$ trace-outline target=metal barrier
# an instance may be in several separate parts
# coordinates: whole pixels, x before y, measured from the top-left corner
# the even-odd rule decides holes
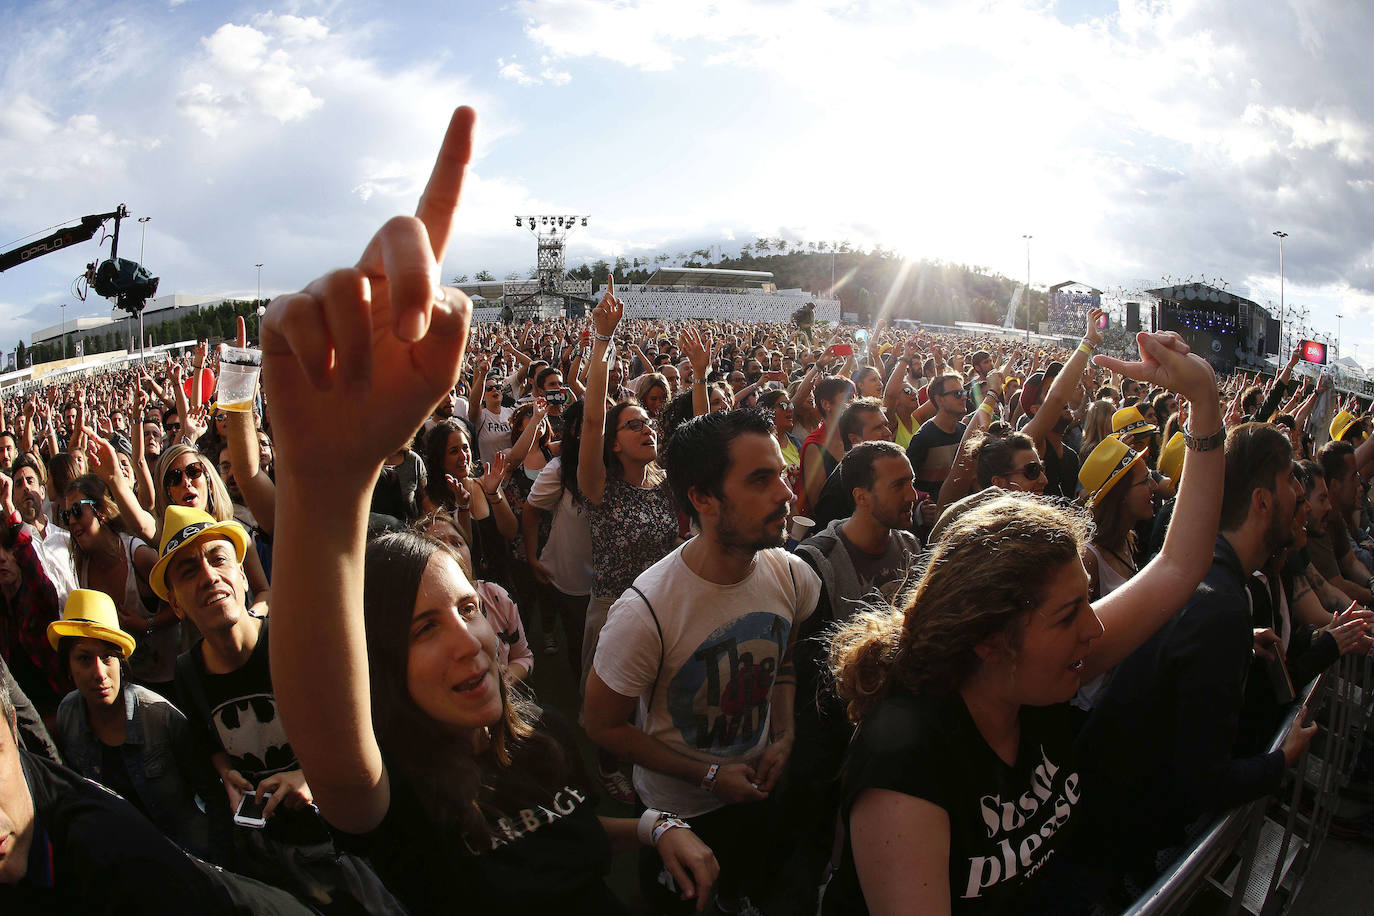
[[[1297,898],[1310,865],[1320,851],[1341,793],[1353,773],[1371,712],[1370,692],[1374,684],[1374,664],[1368,656],[1346,655],[1309,685],[1301,702],[1289,712],[1269,748],[1277,751],[1295,719],[1310,708],[1320,728],[1307,753],[1286,773],[1279,793],[1221,814],[1170,868],[1125,912],[1124,916],[1159,916],[1181,912],[1196,895],[1206,890],[1226,902],[1220,911],[1230,916],[1243,910],[1256,916],[1284,914]]]

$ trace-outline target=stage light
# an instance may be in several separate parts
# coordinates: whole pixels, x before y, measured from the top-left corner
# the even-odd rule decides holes
[[[521,218],[517,216],[515,219],[515,226],[518,228],[522,226]]]
[[[588,225],[588,221],[586,217],[582,217],[581,224],[584,228]]]

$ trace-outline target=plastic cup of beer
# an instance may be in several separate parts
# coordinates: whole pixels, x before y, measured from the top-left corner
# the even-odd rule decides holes
[[[218,406],[223,410],[248,413],[252,408],[255,389],[261,366],[261,354],[260,350],[220,345],[220,368],[217,386]]]

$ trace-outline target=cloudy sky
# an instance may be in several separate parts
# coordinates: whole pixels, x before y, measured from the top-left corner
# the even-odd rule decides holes
[[[1374,364],[1374,87],[1367,60],[1374,5],[1348,0],[1237,3],[1232,0],[1014,0],[942,4],[897,0],[518,0],[502,5],[467,2],[396,4],[362,0],[261,4],[56,0],[0,4],[0,248],[60,222],[126,204],[134,216],[148,216],[145,260],[166,293],[253,295],[260,261],[264,294],[296,289],[327,268],[351,262],[386,216],[412,210],[451,108],[467,102],[479,110],[478,150],[445,273],[526,270],[535,260],[530,232],[514,228],[513,213],[591,213],[591,226],[572,235],[569,258],[670,253],[718,244],[730,251],[759,235],[883,245],[915,258],[943,258],[1024,276],[1028,233],[1035,285],[1076,278],[1105,289],[1188,275],[1221,279],[1263,303],[1278,299],[1277,229],[1285,230],[1286,301],[1309,307],[1315,330],[1335,334],[1338,312],[1346,354]],[[75,303],[70,282],[97,253],[94,241],[0,274],[0,349],[59,319],[59,303],[76,304],[66,316],[109,313],[102,299]],[[137,258],[140,226],[127,222],[120,253]]]

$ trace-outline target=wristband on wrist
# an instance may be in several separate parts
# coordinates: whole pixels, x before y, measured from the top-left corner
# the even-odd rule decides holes
[[[638,840],[641,845],[652,845],[652,834],[655,826],[665,813],[653,808],[647,808],[638,819],[636,831]]]
[[[979,410],[985,412],[990,417],[994,416],[995,411],[991,405],[985,401],[979,405]]]
[[[653,830],[651,838],[652,845],[656,847],[663,834],[672,829],[679,828],[683,828],[690,829],[690,825],[679,817],[674,816],[670,816],[658,824]]]
[[[720,768],[718,764],[711,763],[708,767],[708,769],[700,784],[701,788],[714,793],[714,787]]]
[[[610,343],[613,339],[614,335],[603,335],[598,332],[594,332],[595,339],[599,341]]]
[[[1080,352],[1091,357],[1093,350],[1092,346],[1085,340],[1081,341],[1077,349]]]

